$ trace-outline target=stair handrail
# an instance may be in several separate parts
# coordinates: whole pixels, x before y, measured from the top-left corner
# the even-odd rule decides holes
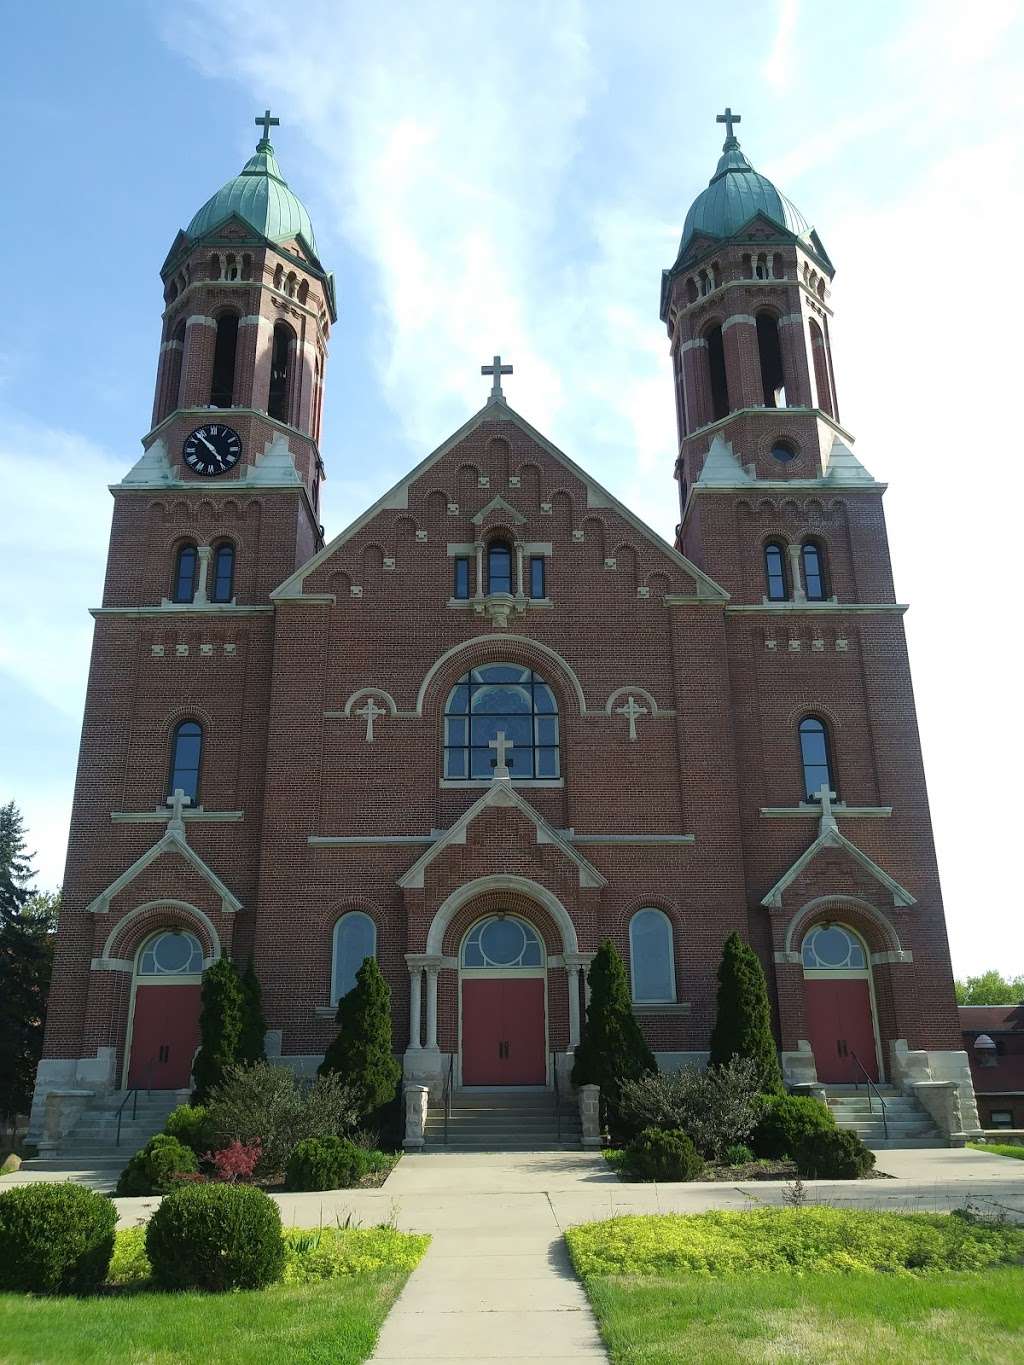
[[[151,1092],[150,1083],[153,1069],[158,1059],[154,1058],[147,1065],[143,1072],[144,1085],[131,1088],[125,1096],[116,1112],[117,1123],[116,1127],[115,1146],[120,1146],[123,1113],[128,1103],[132,1101],[132,1121],[135,1122],[137,1118],[137,1104],[139,1091],[144,1088],[148,1096]]]
[[[884,1140],[888,1140],[888,1132],[885,1102],[880,1092],[855,1052],[851,1050],[849,1055],[852,1056],[862,1074],[869,1089],[869,1113],[873,1113],[871,1093],[875,1095],[879,1102],[883,1125]]]
[[[557,1063],[557,1052],[552,1049],[551,1060],[556,1122],[557,1141],[561,1145],[561,1097]]]
[[[451,1109],[454,1068],[454,1053],[450,1053],[449,1057],[447,1074],[444,1085],[442,1099],[444,1118],[444,1145],[448,1146],[449,1124]]]

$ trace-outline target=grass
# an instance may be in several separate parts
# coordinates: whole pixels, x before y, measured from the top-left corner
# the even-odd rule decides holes
[[[991,1143],[969,1142],[965,1144],[970,1148],[984,1152],[1020,1160],[1024,1160],[1024,1145],[1005,1143]]]
[[[594,1308],[614,1365],[733,1365],[737,1362],[818,1362],[822,1365],[949,1365],[1018,1365],[1024,1356],[1024,1228],[965,1215],[898,1214],[816,1207],[621,1218],[570,1229],[565,1238]]]

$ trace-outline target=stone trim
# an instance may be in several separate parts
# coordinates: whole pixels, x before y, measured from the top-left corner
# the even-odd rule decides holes
[[[691,1012],[692,1006],[691,1002],[644,1002],[632,1001],[632,1014],[637,1015],[687,1015]]]
[[[185,821],[207,822],[224,822],[239,823],[244,821],[244,811],[205,811],[201,806],[196,808],[184,808],[180,814]],[[172,811],[168,808],[158,809],[152,811],[130,812],[115,811],[110,813],[110,820],[115,823],[154,823],[165,822],[172,818]]]
[[[109,911],[110,901],[129,885],[154,861],[165,852],[174,852],[179,854],[206,880],[221,899],[221,908],[224,913],[232,913],[242,909],[242,904],[207,864],[188,844],[182,832],[169,828],[160,839],[117,878],[86,907],[86,913],[105,913]]]
[[[855,613],[890,613],[905,614],[909,609],[909,604],[893,603],[889,604],[871,603],[843,603],[832,600],[823,602],[769,602],[765,601],[755,604],[726,604],[725,609],[726,615],[749,613],[768,613],[775,614],[802,613],[806,612],[832,614]]]
[[[896,955],[902,955],[904,951],[895,926],[884,912],[869,903],[851,895],[823,895],[815,898],[808,902],[795,913],[786,928],[784,939],[785,952],[794,953],[793,943],[802,935],[805,924],[817,913],[825,907],[835,908],[841,912],[843,907],[851,907],[881,931],[890,946],[889,951]]]
[[[126,973],[131,974],[134,970],[134,963],[130,960],[102,957],[91,959],[90,970],[99,971],[109,971]]]
[[[913,953],[908,950],[893,951],[870,953],[870,960],[872,965],[900,965],[913,963]]]
[[[149,607],[101,607],[89,609],[89,614],[95,618],[104,616],[141,617],[156,617],[172,615],[207,616],[247,616],[272,614],[275,609],[271,606],[252,605],[240,606],[232,604],[208,603],[202,605],[165,602],[159,606]]]
[[[307,845],[319,847],[342,846],[358,847],[363,846],[377,846],[419,844],[434,844],[439,835],[431,834],[422,836],[414,835],[351,835],[329,836],[311,835],[307,837]]]
[[[602,834],[580,834],[570,830],[566,835],[575,844],[609,844],[676,845],[689,845],[695,843],[695,836],[691,834],[646,834],[642,833]]]
[[[441,959],[444,935],[450,923],[465,904],[490,891],[518,892],[536,902],[548,911],[563,936],[563,954],[579,954],[575,924],[560,900],[547,888],[531,879],[515,875],[494,874],[478,878],[455,889],[436,911],[429,928],[426,942],[427,953]]]
[[[210,958],[204,957],[204,968],[222,955],[222,946],[216,929],[209,917],[197,907],[186,902],[170,898],[162,898],[139,905],[122,917],[111,929],[103,948],[102,960],[117,960],[113,952],[114,946],[123,935],[126,927],[149,911],[163,907],[170,907],[194,919],[205,933],[213,951]]]
[[[760,904],[768,909],[782,910],[782,895],[823,848],[840,848],[846,851],[854,860],[889,892],[895,907],[906,907],[916,904],[916,898],[874,862],[835,827],[825,827],[811,845],[792,865],[761,900]]]
[[[844,803],[836,802],[831,805],[832,814],[853,818],[890,818],[894,809],[890,806],[848,806]],[[821,818],[821,806],[802,802],[793,807],[761,807],[759,813],[762,818],[796,818],[810,816]]]

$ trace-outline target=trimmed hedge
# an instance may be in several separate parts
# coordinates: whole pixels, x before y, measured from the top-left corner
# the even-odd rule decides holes
[[[350,1141],[336,1136],[306,1139],[298,1143],[288,1159],[286,1174],[287,1189],[294,1191],[317,1191],[353,1187],[371,1168],[372,1162],[368,1152]]]
[[[84,1187],[70,1183],[42,1182],[19,1186],[0,1196],[0,1291],[16,1291],[46,1294],[82,1294],[95,1290],[105,1279],[113,1250],[118,1211],[110,1200]]]
[[[200,1158],[213,1146],[213,1137],[206,1106],[185,1104],[175,1108],[168,1117],[164,1126],[164,1134],[169,1135],[191,1149]]]
[[[856,1179],[865,1176],[875,1166],[875,1155],[854,1132],[837,1128],[830,1131],[809,1132],[801,1139],[794,1154],[798,1171],[801,1177],[824,1179]]]
[[[828,1108],[809,1096],[767,1096],[764,1110],[751,1136],[750,1143],[758,1157],[771,1158],[795,1157],[797,1147],[806,1136],[826,1131],[835,1131],[835,1120]]]
[[[683,1131],[647,1127],[625,1150],[623,1162],[630,1174],[641,1180],[654,1181],[686,1181],[695,1179],[703,1170],[704,1163],[690,1138]]]
[[[198,1163],[195,1152],[176,1138],[166,1133],[156,1135],[138,1152],[131,1158],[121,1174],[115,1192],[118,1197],[128,1197],[168,1193],[180,1184],[179,1176],[197,1173]]]
[[[147,1225],[145,1245],[156,1285],[171,1290],[199,1289],[216,1291],[262,1288],[280,1279],[286,1261],[280,1214],[274,1201],[252,1186],[213,1184],[182,1186],[165,1197]]]

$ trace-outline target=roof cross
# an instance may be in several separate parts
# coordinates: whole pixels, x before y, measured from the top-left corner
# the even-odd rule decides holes
[[[828,782],[824,782],[816,793],[812,794],[814,800],[820,802],[821,807],[820,832],[824,833],[827,829],[837,829],[837,824],[832,808],[831,802],[837,798],[837,794],[830,789]]]
[[[514,742],[506,738],[504,730],[499,730],[494,739],[489,741],[489,747],[495,750],[497,757],[493,762],[495,779],[509,779],[510,775],[507,759],[508,751],[514,748]]]
[[[495,398],[504,398],[501,382],[501,375],[511,375],[513,371],[513,365],[503,365],[500,355],[494,355],[492,365],[481,365],[481,375],[493,375],[493,382],[490,397]]]
[[[191,797],[187,796],[181,788],[176,788],[171,796],[166,799],[166,805],[171,808],[168,830],[184,834],[183,811],[184,807],[191,804]]]
[[[741,121],[741,116],[732,114],[731,107],[727,106],[724,112],[716,116],[716,123],[726,124],[727,134],[727,139],[733,139],[734,135],[733,130],[733,125]]]
[[[254,121],[256,125],[263,127],[263,136],[261,140],[269,142],[269,134],[271,126],[280,126],[280,119],[276,117],[272,117],[268,107],[262,117],[257,116]]]

